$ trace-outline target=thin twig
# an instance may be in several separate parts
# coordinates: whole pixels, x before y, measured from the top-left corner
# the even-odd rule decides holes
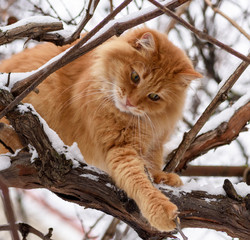
[[[152,4],[156,6],[168,15],[176,20],[185,27],[190,30],[200,38],[209,42],[225,50],[235,56],[249,63],[250,63],[250,57],[248,57],[236,51],[227,45],[221,42],[207,34],[197,29],[193,26],[180,17],[178,16],[173,12],[158,2],[154,0],[149,0]]]
[[[29,225],[30,224],[23,223],[19,223],[15,224],[16,229],[18,229],[22,235],[25,240],[27,236],[31,233],[35,235],[44,240],[51,240],[52,233],[53,229],[51,228],[48,229],[48,233],[46,234],[44,234],[35,228]],[[1,225],[0,227],[0,231],[9,231],[11,230],[11,226],[9,225]]]
[[[89,3],[88,7],[86,11],[86,13],[78,25],[78,26],[75,31],[70,37],[66,38],[65,39],[62,44],[62,45],[69,44],[73,42],[80,37],[80,35],[82,31],[86,25],[92,17],[97,6],[100,0],[90,0]]]
[[[238,30],[249,40],[250,40],[250,35],[240,26],[232,19],[224,13],[218,8],[213,5],[210,0],[206,0],[204,1],[208,4],[207,5],[211,7],[214,12],[219,14],[226,19]]]
[[[89,236],[91,232],[96,226],[105,216],[106,214],[105,213],[103,214],[98,218],[97,219],[93,225],[91,226],[90,227],[88,231],[89,232],[86,232],[84,237],[83,240],[87,240],[91,238],[92,238],[94,237],[89,237]]]
[[[180,225],[180,221],[178,217],[176,218],[174,219],[176,220],[174,220],[176,224],[176,227],[181,236],[182,236],[183,240],[188,240],[188,239],[183,232]]]
[[[179,7],[176,11],[176,15],[180,17],[187,9],[189,6],[191,2],[190,0],[189,2],[187,2]],[[167,26],[165,32],[166,34],[170,34],[169,33],[175,26],[177,22],[178,21],[172,18],[168,25]]]
[[[183,139],[181,143],[175,153],[172,159],[167,162],[165,168],[164,166],[164,171],[173,171],[177,166],[187,150],[195,138],[195,137],[207,121],[214,111],[218,106],[218,105],[226,99],[228,91],[231,89],[234,84],[249,65],[247,62],[242,62],[234,72],[227,80],[224,84],[220,89],[214,98],[197,121],[193,127],[189,132],[185,134]]]
[[[11,202],[9,194],[8,188],[5,183],[5,181],[0,175],[0,188],[2,191],[2,195],[4,206],[6,217],[9,223],[11,234],[13,240],[19,240],[19,237],[16,224],[15,223],[15,218]]]

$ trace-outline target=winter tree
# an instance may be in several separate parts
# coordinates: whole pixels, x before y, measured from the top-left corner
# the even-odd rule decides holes
[[[60,228],[50,221],[46,226],[49,231],[41,230],[38,222],[33,223],[25,217],[29,209],[25,196],[30,195],[33,201],[39,202],[56,215],[61,216],[67,223],[66,210],[58,211],[56,196],[64,201],[61,208],[67,209],[71,201],[77,211],[72,208],[82,227],[79,239],[172,239],[177,237],[184,239],[212,239],[230,239],[234,238],[248,239],[250,234],[250,210],[249,131],[250,110],[249,49],[250,32],[249,17],[250,3],[246,1],[200,0],[180,0],[166,1],[146,0],[104,1],[94,0],[84,1],[44,0],[0,0],[0,17],[1,21],[0,36],[0,60],[41,42],[51,42],[56,45],[61,46],[71,43],[73,47],[62,55],[56,57],[34,72],[19,74],[1,74],[0,79],[0,116],[8,119],[12,126],[0,123],[0,141],[9,152],[0,156],[0,185],[2,200],[1,214],[6,213],[6,224],[0,224],[0,239],[33,239],[31,233],[42,239],[55,239]],[[104,42],[115,35],[119,37],[124,31],[142,24],[157,29],[168,34],[169,39],[185,51],[192,60],[196,69],[204,75],[203,79],[193,83],[189,91],[183,118],[170,142],[166,144],[166,154],[164,171],[173,171],[183,176],[184,186],[176,189],[162,185],[156,186],[178,206],[180,222],[176,231],[170,233],[160,232],[152,228],[141,215],[134,201],[128,198],[125,192],[115,186],[111,178],[105,173],[84,163],[75,145],[66,146],[33,108],[25,109],[21,102],[23,98],[37,87],[48,76]],[[102,211],[94,213],[81,217],[80,210],[84,207]],[[201,232],[195,228],[213,229],[227,233],[220,238],[219,233]],[[48,218],[53,218],[51,212],[47,218],[41,207],[40,220],[46,223]],[[37,194],[17,189],[48,189]],[[73,234],[69,232],[66,238],[59,234],[57,239],[76,239]],[[41,201],[43,193],[49,199]],[[86,35],[81,38],[81,33],[88,31]],[[51,143],[57,141],[57,148]],[[24,199],[22,204],[16,200]],[[192,231],[184,230],[192,227]],[[23,150],[14,152],[18,148]],[[60,149],[67,149],[63,153]]]

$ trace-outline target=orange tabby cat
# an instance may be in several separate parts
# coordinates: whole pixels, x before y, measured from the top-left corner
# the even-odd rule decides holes
[[[190,61],[184,53],[170,42],[164,34],[145,28],[131,30],[119,37],[115,37],[51,75],[38,88],[40,94],[32,93],[24,100],[33,104],[38,112],[59,135],[66,144],[70,145],[76,141],[87,162],[104,170],[110,175],[118,186],[126,191],[129,197],[133,198],[139,207],[143,216],[148,220],[151,225],[161,231],[169,231],[175,228],[174,220],[177,214],[177,207],[150,182],[146,167],[155,183],[161,182],[173,186],[179,186],[183,183],[176,174],[162,172],[163,156],[163,145],[173,132],[176,122],[181,116],[187,89],[191,80],[202,77],[194,70]],[[0,72],[23,72],[36,69],[54,56],[66,49],[49,44],[42,44],[32,49],[26,50],[1,63]]]

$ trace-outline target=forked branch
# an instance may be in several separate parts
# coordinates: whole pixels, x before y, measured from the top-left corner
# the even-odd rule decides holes
[[[229,120],[228,122],[223,122],[216,128],[200,135],[196,137],[183,155],[179,163],[175,169],[176,172],[179,172],[186,168],[188,163],[194,159],[206,153],[210,150],[230,143],[237,138],[240,132],[243,131],[246,125],[250,120],[250,101],[237,110]],[[171,161],[177,150],[176,148],[173,152],[168,155],[166,162]]]

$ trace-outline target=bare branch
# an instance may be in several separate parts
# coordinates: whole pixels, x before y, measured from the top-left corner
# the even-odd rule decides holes
[[[228,16],[224,13],[218,8],[213,5],[210,0],[205,0],[205,1],[209,7],[210,6],[213,10],[213,11],[219,14],[226,19],[237,29],[249,40],[250,40],[250,35],[240,26],[233,20]]]
[[[3,200],[6,217],[9,223],[10,227],[11,235],[13,240],[19,240],[19,236],[17,230],[17,228],[15,222],[15,218],[14,213],[13,211],[11,202],[7,185],[6,181],[0,174],[0,188],[2,191],[2,198]]]
[[[149,0],[151,3],[158,7],[165,13],[171,17],[175,19],[181,24],[185,27],[190,30],[194,33],[200,38],[218,46],[223,49],[235,56],[249,63],[250,63],[250,57],[248,56],[246,56],[236,51],[227,45],[224,44],[216,39],[201,31],[197,29],[193,26],[191,25],[183,19],[175,14],[175,13],[165,7],[156,1],[154,0]]]
[[[180,170],[177,167],[176,171],[180,171],[181,171],[180,175],[183,176],[215,176],[213,177],[219,176],[230,177],[234,176],[239,177],[243,177],[245,172],[247,168],[246,166],[202,166],[188,165],[186,169],[184,168],[183,168]],[[246,183],[249,185],[250,183]]]
[[[49,230],[47,234],[44,234],[35,228],[29,225],[30,224],[23,223],[19,223],[15,224],[15,226],[22,235],[24,240],[25,238],[31,233],[35,235],[44,240],[51,240],[52,233],[53,229],[51,227]],[[10,225],[0,225],[0,231],[10,231],[11,229]]]
[[[82,19],[78,25],[77,29],[75,31],[70,37],[65,39],[63,43],[63,45],[72,43],[73,42],[80,37],[80,35],[83,29],[92,17],[97,6],[100,0],[90,0],[89,3],[88,8],[87,8],[85,16]]]

